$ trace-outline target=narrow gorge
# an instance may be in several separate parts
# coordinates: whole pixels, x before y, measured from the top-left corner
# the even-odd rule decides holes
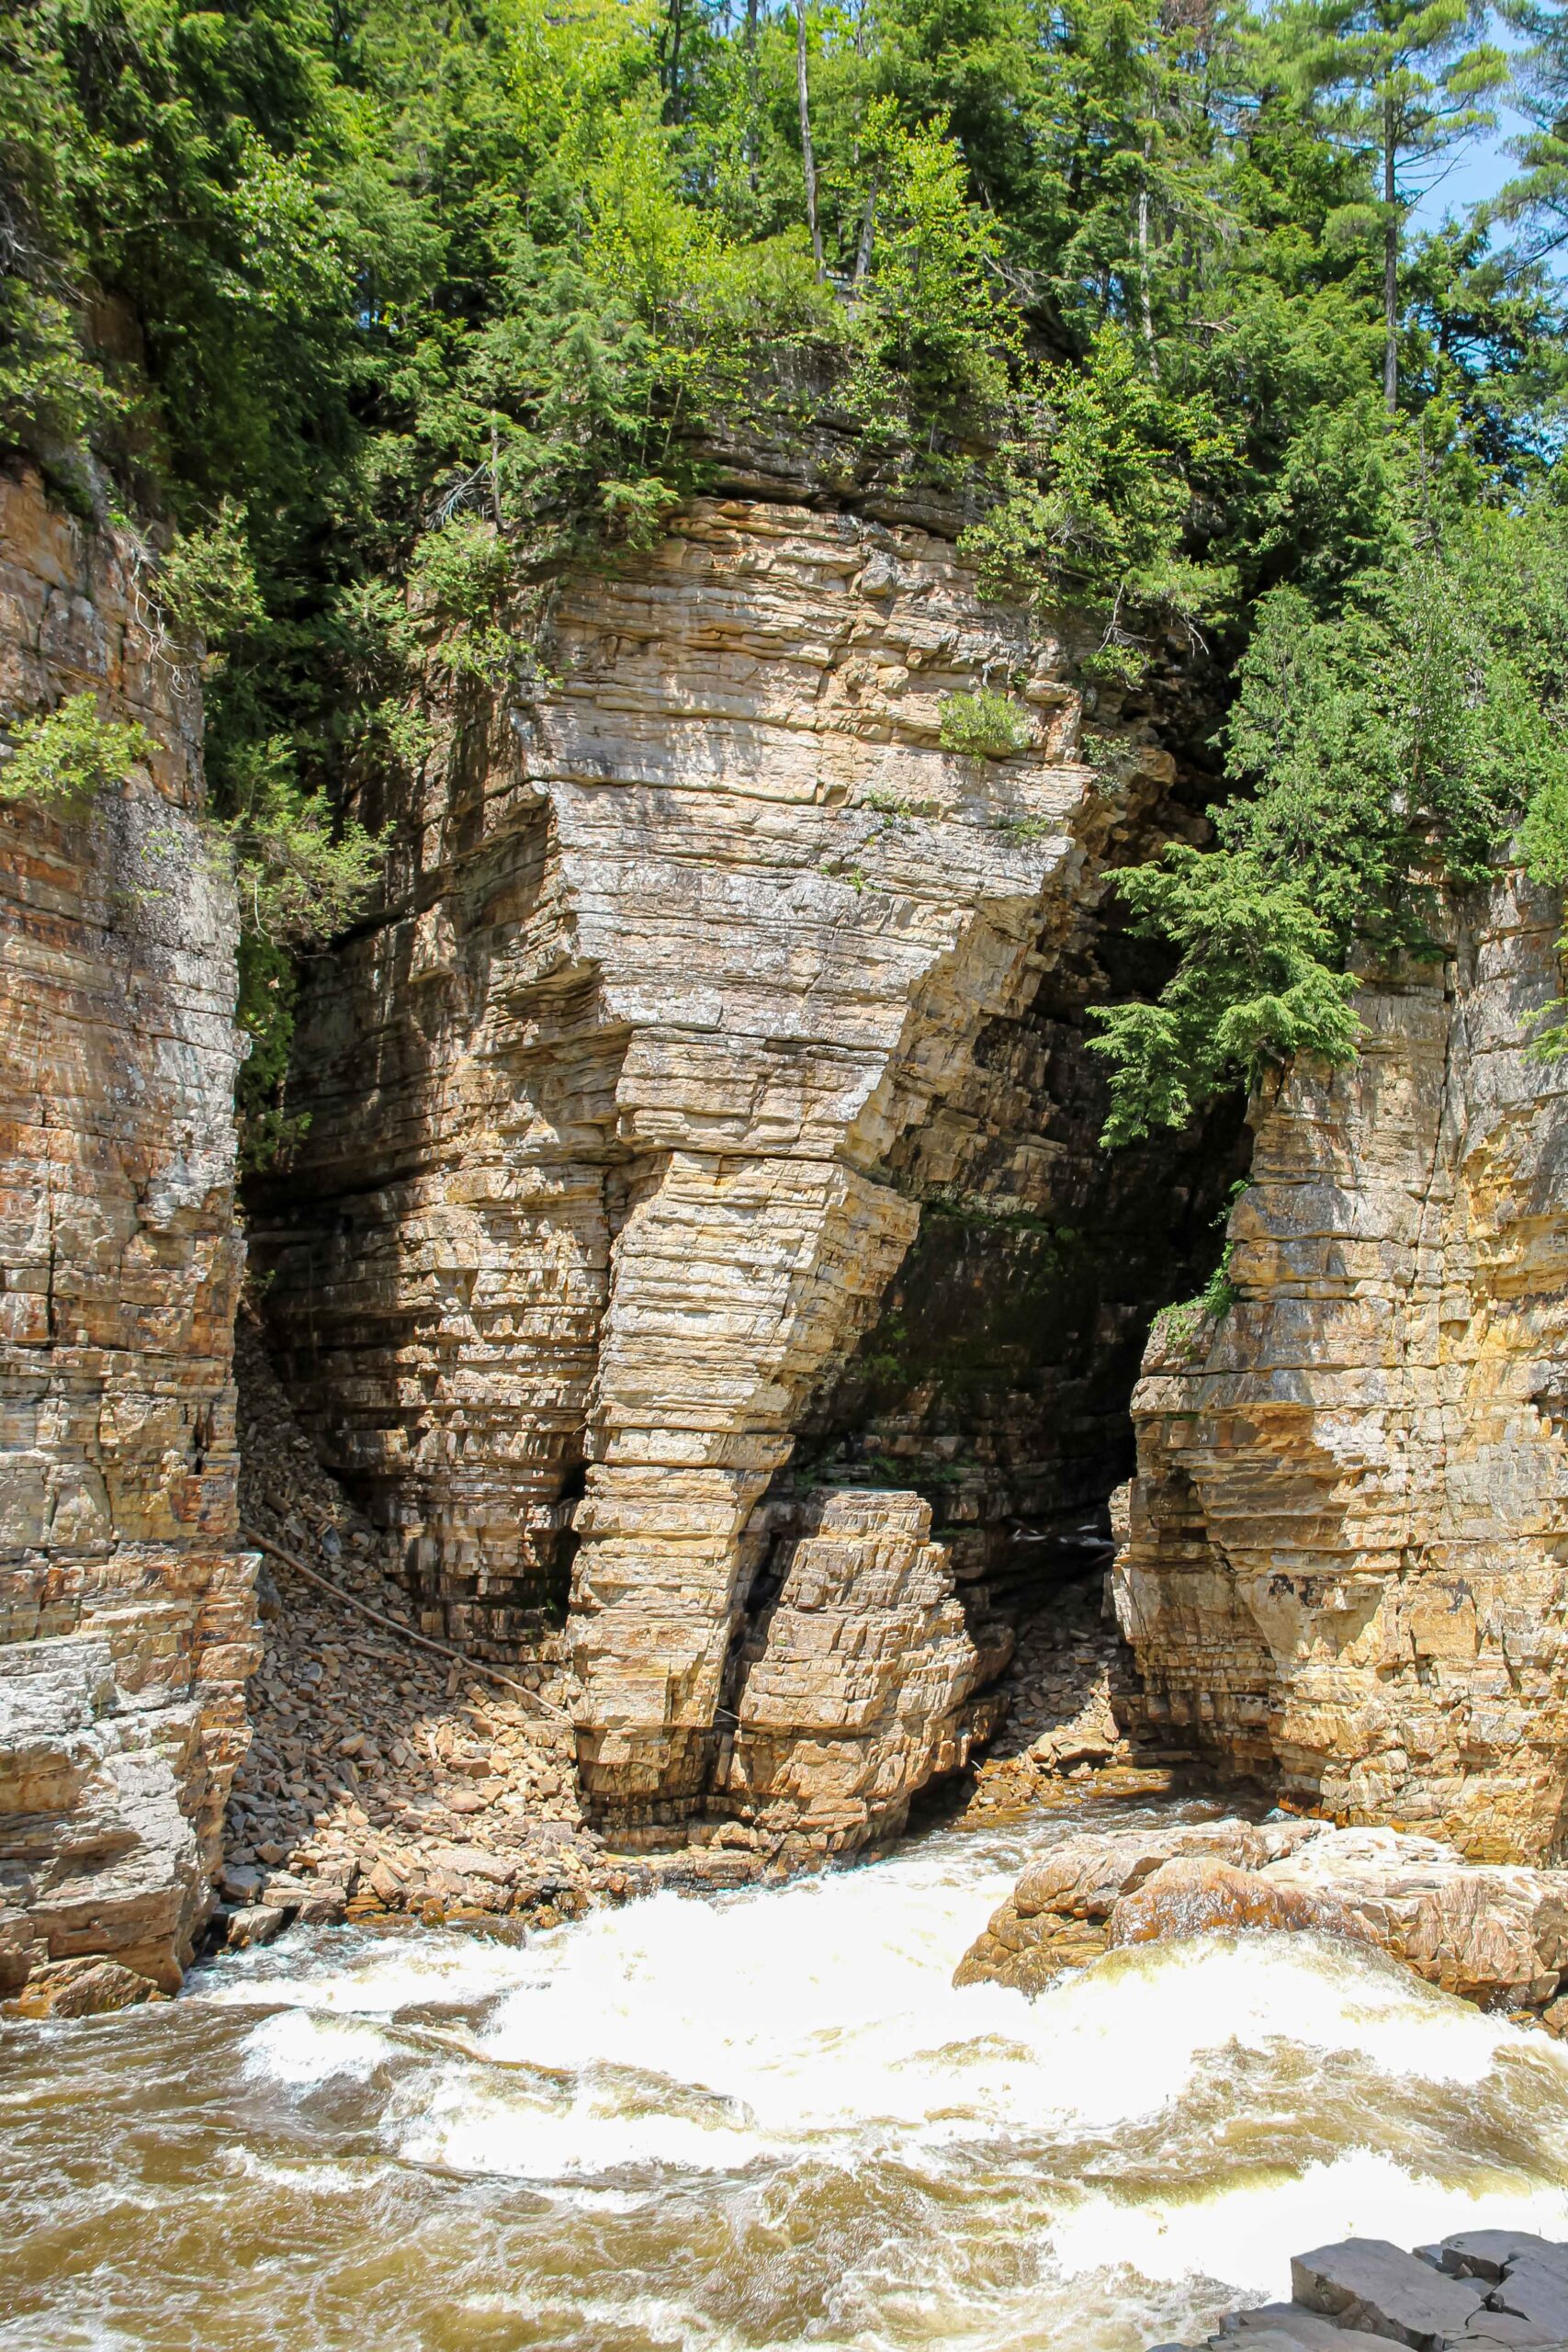
[[[576,1817],[623,1855],[704,1849],[784,1869],[896,1835],[919,1792],[964,1768],[1004,1720],[1018,1632],[1103,1573],[1132,1658],[1116,1703],[1115,1752],[1203,1766],[1351,1821],[1434,1831],[1474,1859],[1554,1861],[1561,1850],[1564,1276],[1554,1082],[1526,1057],[1526,1021],[1555,994],[1553,907],[1513,875],[1454,905],[1447,959],[1360,990],[1366,1046],[1350,1071],[1299,1070],[1252,1107],[1250,1138],[1223,1106],[1174,1144],[1109,1155],[1086,1012],[1149,973],[1106,888],[1114,870],[1192,831],[1205,779],[1171,756],[1183,675],[1143,696],[1085,694],[1079,645],[983,600],[935,512],[849,510],[799,469],[781,482],[742,449],[728,489],[682,508],[650,554],[559,583],[539,680],[522,702],[467,684],[435,695],[441,726],[392,827],[384,897],[307,975],[288,1102],[300,1139],[236,1226],[224,885],[198,846],[200,718],[194,672],[138,633],[135,572],[110,536],[66,520],[26,471],[7,485],[6,674],[13,700],[52,701],[89,679],[159,747],[94,829],[16,808],[7,959],[15,1103],[7,1190],[6,1966],[13,1994],[106,1961],[172,1988],[216,1899],[223,1800],[246,1746],[243,1687],[259,1657],[254,1542],[236,1521],[233,1320],[248,1248],[256,1362],[355,1525],[365,1592],[476,1668],[525,1671],[570,1721]],[[1029,747],[983,759],[942,747],[943,697],[1000,676],[1030,717]],[[1225,1312],[1170,1306],[1213,1270],[1231,1193]]]
[[[1562,229],[1568,5],[1514,12],[1506,52],[1431,9],[1071,6],[427,0],[49,0],[0,13],[0,2352],[1324,2352],[1568,2346],[1568,376]],[[1506,87],[1523,179],[1419,228],[1414,179],[1479,135]]]

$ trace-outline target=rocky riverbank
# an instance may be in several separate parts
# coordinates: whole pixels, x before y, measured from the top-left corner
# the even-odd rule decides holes
[[[1410,2254],[1380,2238],[1353,2238],[1297,2256],[1292,2262],[1292,2301],[1233,2312],[1200,2346],[1164,2345],[1153,2352],[1375,2352],[1375,2347],[1413,2346],[1416,2352],[1448,2352],[1454,2346],[1531,2346],[1538,2352],[1563,2352],[1568,2344],[1568,2246],[1526,2231],[1483,2229],[1456,2233]]]
[[[417,1619],[387,1546],[321,1465],[274,1375],[253,1326],[242,1321],[237,1358],[242,1394],[242,1521],[249,1534],[271,1544],[258,1587],[265,1657],[249,1689],[254,1737],[232,1797],[213,1938],[237,1947],[268,1939],[291,1923],[398,1917],[512,1936],[664,1884],[707,1889],[782,1876],[812,1857],[736,1821],[690,1822],[684,1849],[655,1856],[618,1854],[585,1821],[570,1716],[579,1692],[564,1635],[546,1629],[504,1672],[420,1647]],[[1002,1685],[1007,1720],[964,1802],[965,1817],[1084,1795],[1086,1781],[1117,1794],[1164,1789],[1169,1776],[1139,1769],[1115,1722],[1128,1671],[1126,1648],[1102,1613],[1098,1577],[1066,1591],[1059,1607],[1025,1629]]]

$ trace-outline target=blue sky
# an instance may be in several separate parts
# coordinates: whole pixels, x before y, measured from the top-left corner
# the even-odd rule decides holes
[[[1474,139],[1437,167],[1434,181],[1413,209],[1413,224],[1427,231],[1438,228],[1447,215],[1460,215],[1468,206],[1495,194],[1519,167],[1504,151],[1506,141],[1519,135],[1529,126],[1514,109],[1500,107],[1498,130]],[[1488,24],[1485,37],[1511,51],[1520,44],[1495,17]]]

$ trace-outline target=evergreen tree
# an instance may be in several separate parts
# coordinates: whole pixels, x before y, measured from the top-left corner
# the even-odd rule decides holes
[[[1377,203],[1347,207],[1336,217],[1335,231],[1348,237],[1374,229],[1381,235],[1385,334],[1383,375],[1384,402],[1391,414],[1398,405],[1400,308],[1398,277],[1403,228],[1416,179],[1474,133],[1495,127],[1495,112],[1486,102],[1508,83],[1510,70],[1502,50],[1483,39],[1487,15],[1482,0],[1292,0],[1262,32],[1261,42],[1287,81],[1309,97],[1328,136],[1375,163]]]

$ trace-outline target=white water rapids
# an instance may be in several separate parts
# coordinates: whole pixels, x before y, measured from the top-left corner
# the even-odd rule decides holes
[[[1287,2293],[1289,2255],[1351,2231],[1411,2242],[1504,2219],[1568,2236],[1568,2052],[1427,1989],[1382,1960],[1306,1939],[1247,1938],[1112,1956],[1032,2003],[993,1986],[952,1990],[951,1971],[1030,1852],[1083,1826],[1061,1815],[1018,1830],[935,1833],[870,1866],[783,1888],[696,1901],[666,1894],[537,1937],[521,1951],[442,1934],[300,1931],[276,1947],[198,1971],[179,2003],[85,2025],[11,2027],[0,2038],[0,2347],[17,2352],[500,2352],[944,2346],[972,2352],[1122,2352],[1205,2329],[1229,2303]]]

